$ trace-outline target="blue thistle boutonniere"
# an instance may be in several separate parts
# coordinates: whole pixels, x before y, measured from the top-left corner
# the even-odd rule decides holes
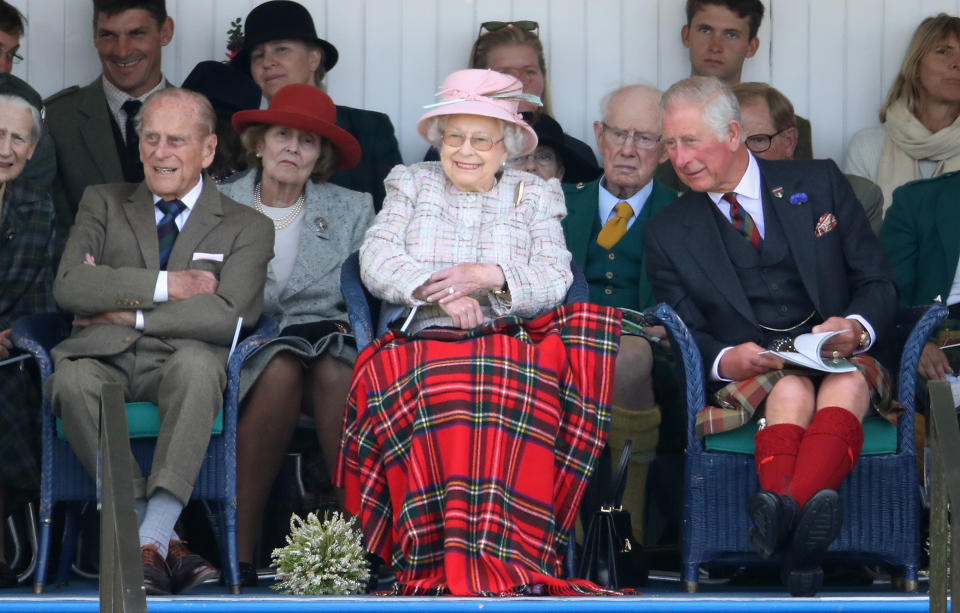
[[[799,192],[791,195],[789,200],[790,204],[795,205],[799,205],[807,202],[808,198],[807,193]]]

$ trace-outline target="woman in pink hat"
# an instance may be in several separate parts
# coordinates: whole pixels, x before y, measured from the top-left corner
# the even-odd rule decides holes
[[[615,311],[589,304],[561,305],[573,279],[560,222],[566,211],[560,184],[505,166],[507,158],[534,152],[538,138],[517,112],[519,101],[539,103],[515,77],[488,70],[456,71],[442,83],[440,97],[417,122],[418,133],[440,150],[440,161],[395,167],[387,178],[384,206],[360,249],[361,276],[368,289],[387,304],[380,311],[392,328],[363,351],[356,364],[344,426],[337,480],[345,487],[347,511],[359,515],[367,548],[393,566],[401,593],[450,593],[458,595],[534,593],[568,594],[595,585],[560,579],[560,555],[587,480],[606,439],[612,378],[620,321]]]
[[[302,406],[310,410],[316,421],[321,451],[329,467],[335,466],[342,418],[356,352],[339,286],[340,267],[349,254],[358,249],[374,215],[371,195],[347,189],[327,182],[333,172],[354,167],[360,158],[360,146],[352,135],[335,125],[336,109],[329,95],[307,84],[291,84],[277,91],[266,110],[246,110],[235,113],[231,119],[248,153],[249,171],[219,188],[222,193],[271,217],[275,230],[275,256],[269,264],[263,311],[278,323],[281,334],[246,361],[241,376],[242,411],[238,427],[238,549],[243,586],[257,585],[252,553],[260,528],[265,502],[288,447]]]

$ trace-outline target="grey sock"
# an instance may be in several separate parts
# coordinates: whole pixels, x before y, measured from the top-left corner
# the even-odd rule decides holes
[[[135,512],[137,517],[138,527],[143,523],[147,507],[147,502],[145,498],[140,498],[135,500]]]
[[[170,540],[174,532],[174,526],[183,508],[183,504],[172,493],[159,488],[147,501],[145,516],[139,530],[140,542],[141,547],[148,544],[152,544],[156,546],[158,552],[162,557],[166,557]]]

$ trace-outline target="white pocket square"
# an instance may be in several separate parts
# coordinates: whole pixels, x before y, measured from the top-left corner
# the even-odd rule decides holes
[[[210,260],[219,262],[223,262],[224,254],[220,253],[216,253],[194,252],[192,259],[193,261],[204,260]]]

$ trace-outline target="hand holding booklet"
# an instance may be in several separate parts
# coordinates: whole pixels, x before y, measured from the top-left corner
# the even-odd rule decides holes
[[[777,350],[769,350],[765,352],[779,357],[790,364],[824,372],[837,373],[853,372],[857,368],[845,358],[823,358],[821,354],[823,346],[827,340],[836,335],[847,332],[842,330],[825,332],[801,334],[793,339],[793,351]]]

